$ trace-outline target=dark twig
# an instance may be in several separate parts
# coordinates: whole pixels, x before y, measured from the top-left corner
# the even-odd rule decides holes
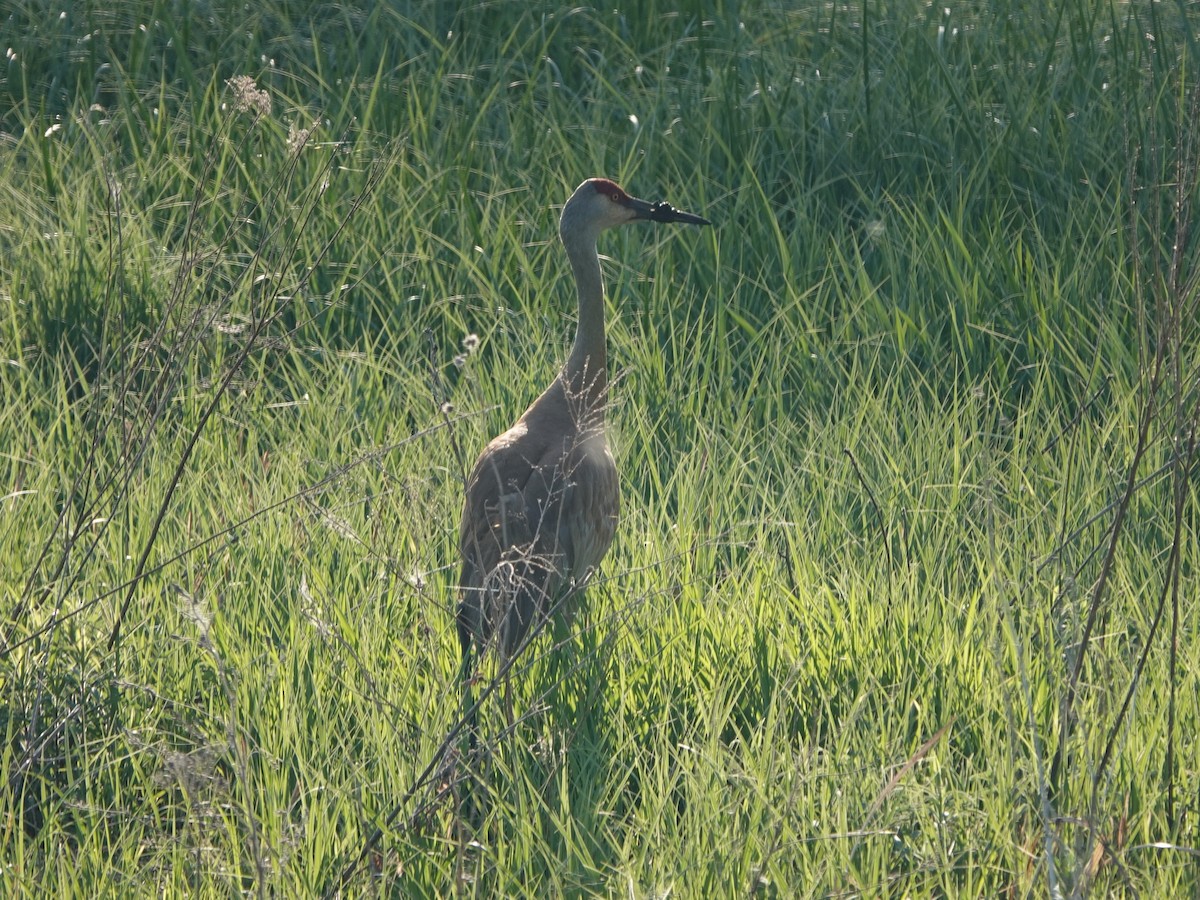
[[[890,543],[890,538],[884,518],[870,486],[863,474],[852,451],[848,448],[843,448],[843,452],[849,460],[853,469],[873,508],[878,522],[888,564],[889,571],[893,570],[893,564]]]

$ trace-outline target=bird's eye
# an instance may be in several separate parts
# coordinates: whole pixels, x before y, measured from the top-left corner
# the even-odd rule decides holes
[[[594,185],[597,192],[611,201],[617,203],[623,203],[625,199],[625,195],[622,189],[614,183],[606,179],[595,179]]]

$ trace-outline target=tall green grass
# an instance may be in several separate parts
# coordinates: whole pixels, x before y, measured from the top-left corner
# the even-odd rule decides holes
[[[21,0],[8,13],[0,91],[0,357],[0,536],[3,885],[5,895],[197,894],[570,895],[1185,895],[1197,891],[1198,719],[1194,438],[1196,431],[1196,14],[1185,4],[628,4],[618,9],[506,3],[373,5],[159,2],[54,9]],[[514,725],[493,693],[482,702],[483,753],[464,757],[452,595],[464,465],[554,377],[573,329],[573,294],[555,234],[558,204],[594,173],[714,219],[711,231],[629,230],[604,237],[612,362],[619,375],[611,426],[625,497],[618,540],[587,595],[580,635],[535,643],[511,672]]]

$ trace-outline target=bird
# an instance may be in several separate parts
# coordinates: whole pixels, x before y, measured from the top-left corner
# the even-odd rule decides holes
[[[559,235],[574,277],[578,302],[578,320],[572,348],[556,377],[511,427],[490,441],[468,475],[458,541],[461,560],[456,618],[464,684],[470,679],[472,648],[478,648],[480,657],[491,646],[503,664],[510,661],[565,601],[573,601],[602,560],[613,539],[619,515],[619,477],[605,429],[608,382],[603,283],[597,247],[598,236],[605,230],[640,221],[710,225],[709,219],[676,209],[664,201],[652,203],[631,196],[609,178],[589,178],[579,185],[561,210]]]

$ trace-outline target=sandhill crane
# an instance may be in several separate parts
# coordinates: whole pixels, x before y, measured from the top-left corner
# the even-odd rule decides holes
[[[563,208],[558,230],[575,278],[578,295],[578,324],[573,346],[561,372],[512,427],[491,441],[478,459],[468,479],[459,539],[462,562],[457,623],[465,679],[469,674],[472,644],[482,651],[493,645],[503,661],[512,658],[540,618],[549,617],[566,594],[581,588],[606,553],[614,535],[619,509],[618,475],[605,435],[607,371],[603,286],[596,241],[601,231],[636,221],[675,222],[708,225],[707,219],[675,209],[665,202],[651,203],[631,197],[613,181],[595,177],[580,184]]]

